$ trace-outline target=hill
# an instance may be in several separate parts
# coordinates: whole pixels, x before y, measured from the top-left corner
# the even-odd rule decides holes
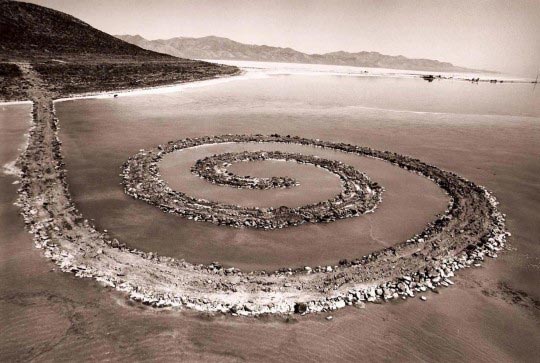
[[[90,25],[70,15],[34,4],[20,2],[0,0],[0,85],[0,99],[13,100],[26,98],[26,92],[20,74],[13,63],[22,62],[31,64],[46,82],[48,87],[60,97],[85,92],[95,92],[154,86],[205,79],[234,74],[240,71],[236,67],[224,66],[206,62],[180,58],[140,48],[94,28]]]
[[[130,57],[161,60],[172,57],[146,50],[126,42],[94,28],[88,24],[70,15],[38,5],[21,2],[0,0],[0,56],[12,58],[47,57],[53,56],[61,58],[100,55],[106,55],[110,57]]]
[[[400,55],[396,56],[385,55],[377,52],[360,52],[352,53],[341,51],[322,54],[308,54],[289,48],[274,47],[270,46],[245,44],[221,37],[211,36],[196,38],[179,37],[168,39],[148,40],[138,35],[117,35],[118,38],[146,49],[181,57],[202,59],[241,60],[276,62],[339,65],[366,67],[434,71],[473,71],[463,67],[456,66],[451,63],[428,59],[412,59]]]

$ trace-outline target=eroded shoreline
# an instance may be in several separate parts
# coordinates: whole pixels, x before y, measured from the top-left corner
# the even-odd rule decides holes
[[[119,290],[127,292],[131,298],[155,306],[186,307],[202,311],[252,315],[272,313],[312,312],[330,310],[367,301],[388,300],[450,284],[455,270],[480,263],[486,256],[496,257],[496,252],[504,246],[506,234],[503,217],[496,208],[497,202],[486,190],[450,172],[446,172],[415,159],[388,152],[383,152],[357,146],[275,135],[267,136],[274,141],[304,143],[383,159],[430,178],[449,193],[452,203],[446,213],[428,226],[424,232],[398,245],[351,261],[343,260],[335,266],[284,268],[274,272],[257,271],[243,272],[233,268],[225,269],[218,264],[198,265],[132,249],[98,231],[80,215],[70,199],[57,132],[58,124],[54,111],[53,94],[45,90],[39,77],[29,66],[21,65],[24,75],[31,84],[30,94],[33,102],[34,121],[27,149],[20,157],[19,164],[23,173],[19,201],[25,221],[34,235],[36,245],[64,271],[75,273],[78,277],[91,277]],[[239,137],[264,137],[248,135],[235,135]]]

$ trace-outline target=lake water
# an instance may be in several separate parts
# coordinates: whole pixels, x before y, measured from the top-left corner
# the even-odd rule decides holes
[[[232,81],[175,93],[69,101],[56,104],[58,115],[63,122],[62,132],[71,191],[78,206],[86,217],[95,219],[96,225],[130,246],[199,263],[218,262],[244,269],[272,269],[287,266],[334,264],[341,258],[355,258],[402,241],[421,231],[426,224],[444,210],[448,201],[440,189],[430,181],[380,161],[300,146],[280,145],[279,150],[294,152],[298,151],[341,160],[365,172],[386,188],[383,202],[374,214],[321,225],[309,225],[273,231],[228,228],[187,220],[175,215],[164,214],[156,208],[125,195],[121,189],[119,173],[123,162],[140,149],[187,137],[235,133],[288,134],[333,141],[340,141],[413,155],[429,162],[435,161],[430,153],[417,153],[418,149],[433,148],[446,136],[450,141],[457,137],[442,129],[449,124],[479,127],[484,123],[530,120],[526,116],[535,115],[537,94],[529,84],[475,84],[459,81],[438,81],[429,83],[421,79],[337,76],[327,75],[312,76],[293,74]],[[288,190],[242,190],[213,185],[190,173],[190,168],[196,160],[218,152],[246,150],[278,149],[278,145],[215,145],[191,149],[168,155],[160,165],[162,174],[173,188],[193,196],[247,206],[297,206],[330,198],[339,191],[339,183],[331,174],[313,167],[266,163],[274,175],[299,177],[302,185]],[[426,135],[407,147],[404,136],[416,133]],[[240,171],[249,175],[255,173],[256,163],[245,163]],[[377,134],[386,136],[386,143],[377,142]]]
[[[491,189],[501,202],[501,210],[507,214],[512,249],[478,269],[462,270],[454,280],[455,285],[436,294],[428,294],[428,302],[417,300],[369,306],[364,309],[347,308],[333,313],[334,319],[328,322],[323,314],[292,318],[289,324],[276,319],[201,318],[198,314],[147,309],[138,304],[130,306],[123,297],[91,281],[60,272],[50,272],[53,265],[33,247],[14,206],[14,178],[5,179],[1,239],[1,312],[6,328],[0,338],[0,349],[30,358],[38,353],[41,360],[68,361],[76,359],[116,360],[313,361],[345,360],[454,361],[534,361],[538,356],[538,310],[531,301],[540,301],[540,263],[538,211],[540,207],[540,127],[538,89],[522,84],[473,84],[455,81],[427,82],[416,79],[393,79],[338,76],[279,75],[190,89],[179,93],[71,101],[56,104],[71,190],[82,213],[130,244],[133,240],[152,251],[154,236],[169,236],[169,242],[178,238],[174,228],[186,228],[193,238],[168,244],[181,247],[195,259],[195,250],[200,247],[200,260],[229,255],[230,262],[270,266],[278,263],[276,249],[285,249],[281,256],[299,266],[309,259],[321,262],[344,245],[333,240],[310,246],[305,240],[340,225],[361,223],[362,217],[313,228],[311,237],[296,227],[281,231],[289,236],[290,242],[264,246],[264,241],[250,241],[242,232],[216,227],[222,232],[240,236],[234,243],[246,247],[249,253],[242,257],[242,248],[227,247],[228,238],[217,241],[214,246],[202,245],[215,226],[181,220],[122,194],[119,175],[121,162],[140,149],[184,137],[231,133],[278,133],[354,143],[408,154],[464,176]],[[440,209],[444,199],[428,180],[411,176],[410,183],[404,183],[401,169],[391,167],[387,176],[376,166],[368,173],[387,187],[383,202],[372,218],[381,217],[390,201],[398,203],[406,219],[381,219],[379,232],[394,236],[412,234],[399,228],[421,228]],[[11,150],[22,142],[28,108],[0,114],[3,127],[1,150],[7,162],[17,154]],[[426,198],[424,211],[416,203],[407,214],[405,198]],[[351,244],[361,250],[339,250],[340,257],[381,245]],[[149,223],[148,232],[132,232],[138,223]],[[255,164],[235,169],[244,172],[257,171]],[[8,126],[17,114],[21,118],[11,131]],[[368,167],[360,157],[359,167]]]

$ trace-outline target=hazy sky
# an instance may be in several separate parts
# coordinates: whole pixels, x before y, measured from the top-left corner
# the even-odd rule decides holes
[[[436,59],[467,67],[496,70],[518,75],[535,76],[540,66],[540,0],[458,0],[436,1],[412,0],[406,1],[370,0],[283,0],[185,0],[30,0],[32,2],[69,13],[110,34],[139,34],[149,39],[189,36],[197,37],[209,35],[224,36],[240,42],[287,47],[310,53],[341,50],[350,51],[377,51],[385,54]]]

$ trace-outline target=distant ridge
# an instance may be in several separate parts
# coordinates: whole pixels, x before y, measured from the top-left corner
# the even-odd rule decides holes
[[[201,59],[241,60],[296,63],[339,65],[380,68],[402,69],[432,71],[453,71],[462,72],[475,70],[457,66],[451,63],[428,59],[412,59],[401,56],[393,56],[381,54],[377,52],[360,52],[352,53],[341,51],[322,54],[306,54],[290,48],[285,48],[262,45],[253,45],[241,43],[222,37],[210,36],[199,38],[178,37],[169,39],[148,40],[138,35],[117,35],[118,38],[146,49],[181,57]]]

